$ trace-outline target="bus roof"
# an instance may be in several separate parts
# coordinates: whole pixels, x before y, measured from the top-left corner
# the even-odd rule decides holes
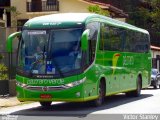
[[[108,17],[96,14],[90,13],[62,13],[58,14],[54,14],[48,15],[37,17],[34,18],[29,20],[25,23],[24,27],[31,28],[43,28],[62,27],[72,26],[77,26],[83,24],[85,24],[85,22],[89,22],[91,20],[95,21],[93,20],[104,22],[108,24],[129,29],[130,29],[141,32],[148,34],[148,31],[145,30],[137,27],[118,20],[113,19]]]

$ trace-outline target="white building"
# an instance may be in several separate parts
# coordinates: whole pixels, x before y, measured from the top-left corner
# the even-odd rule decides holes
[[[151,45],[152,57],[152,68],[158,68],[156,69],[160,70],[160,47],[154,46]]]

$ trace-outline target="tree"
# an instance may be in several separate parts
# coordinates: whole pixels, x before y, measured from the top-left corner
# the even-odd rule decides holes
[[[4,57],[4,56],[0,54],[0,80],[8,80],[8,74],[7,73],[8,69],[5,64],[1,63],[1,61]]]
[[[88,8],[89,12],[90,12],[103,15],[105,16],[109,16],[110,15],[109,12],[110,11],[104,10],[97,5],[90,5]]]
[[[146,29],[150,30],[159,31],[160,29],[160,0],[143,0],[143,4],[141,6],[137,7],[136,11],[133,15],[133,17],[132,17],[135,22],[135,24]]]
[[[152,26],[155,30],[160,31],[160,0],[153,0],[151,3],[152,10],[150,15],[152,19],[153,23]]]
[[[132,18],[131,18],[134,22],[135,25],[139,27],[141,27],[148,30],[150,32],[151,38],[151,42],[153,45],[157,45],[160,46],[160,41],[159,43],[160,37],[160,31],[159,33],[160,29],[160,0],[143,0],[143,3],[138,7],[137,8],[133,15],[132,13]]]
[[[17,12],[17,8],[14,6],[10,6],[12,7],[7,8],[7,12],[10,12],[11,14],[12,19],[11,22],[13,27],[16,27],[17,25],[17,17],[21,14],[18,10]]]

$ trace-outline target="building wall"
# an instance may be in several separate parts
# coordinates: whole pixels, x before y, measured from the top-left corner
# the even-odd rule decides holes
[[[0,20],[0,27],[5,27],[5,21],[1,19]]]
[[[15,6],[17,8],[17,12],[18,10],[21,14],[16,18],[21,19],[30,19],[34,17],[44,15],[58,13],[74,12],[79,12],[83,13],[88,12],[88,9],[87,9],[89,5],[89,4],[82,2],[79,0],[59,0],[59,11],[45,12],[25,12],[27,11],[26,4],[27,0],[16,0],[11,0],[11,6]],[[32,1],[30,0],[28,0],[28,1]],[[44,1],[46,0],[42,0]]]
[[[152,58],[156,58],[157,55],[160,55],[160,51],[156,50],[151,50],[152,52]]]
[[[87,9],[89,6],[89,4],[82,2],[78,0],[59,0],[60,4],[60,11],[58,12],[62,13],[65,12],[63,13],[68,12],[84,12],[82,13],[87,12],[88,12],[88,9]]]
[[[27,6],[26,8],[27,1],[30,2],[33,0],[11,0],[11,6],[15,6],[17,8],[17,12],[18,10],[21,14],[16,18],[19,20],[21,20],[30,19],[34,17],[39,16],[50,14],[61,13],[66,13],[71,12],[84,13],[89,12],[88,9],[89,6],[94,4],[90,3],[89,3],[82,0],[58,0],[59,2],[59,11],[42,12],[27,12]],[[125,23],[126,18],[115,18],[121,21],[124,21]],[[41,0],[44,1],[48,1],[46,0]]]
[[[157,68],[160,72],[160,50],[153,50],[152,48],[151,52],[152,56],[152,68]]]

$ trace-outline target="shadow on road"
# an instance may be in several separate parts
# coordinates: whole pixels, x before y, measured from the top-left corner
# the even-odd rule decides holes
[[[152,96],[152,94],[143,94],[139,97],[127,97],[123,94],[118,94],[120,95],[116,95],[108,97],[105,98],[105,104],[100,107],[92,107],[91,103],[88,102],[84,103],[66,103],[54,104],[50,107],[48,108],[44,108],[40,106],[33,108],[22,110],[11,113],[13,115],[17,115],[34,116],[50,116],[73,117],[84,117],[91,113],[95,112],[96,111],[104,110],[108,110],[117,106],[124,105],[124,104],[133,102],[147,98]]]

